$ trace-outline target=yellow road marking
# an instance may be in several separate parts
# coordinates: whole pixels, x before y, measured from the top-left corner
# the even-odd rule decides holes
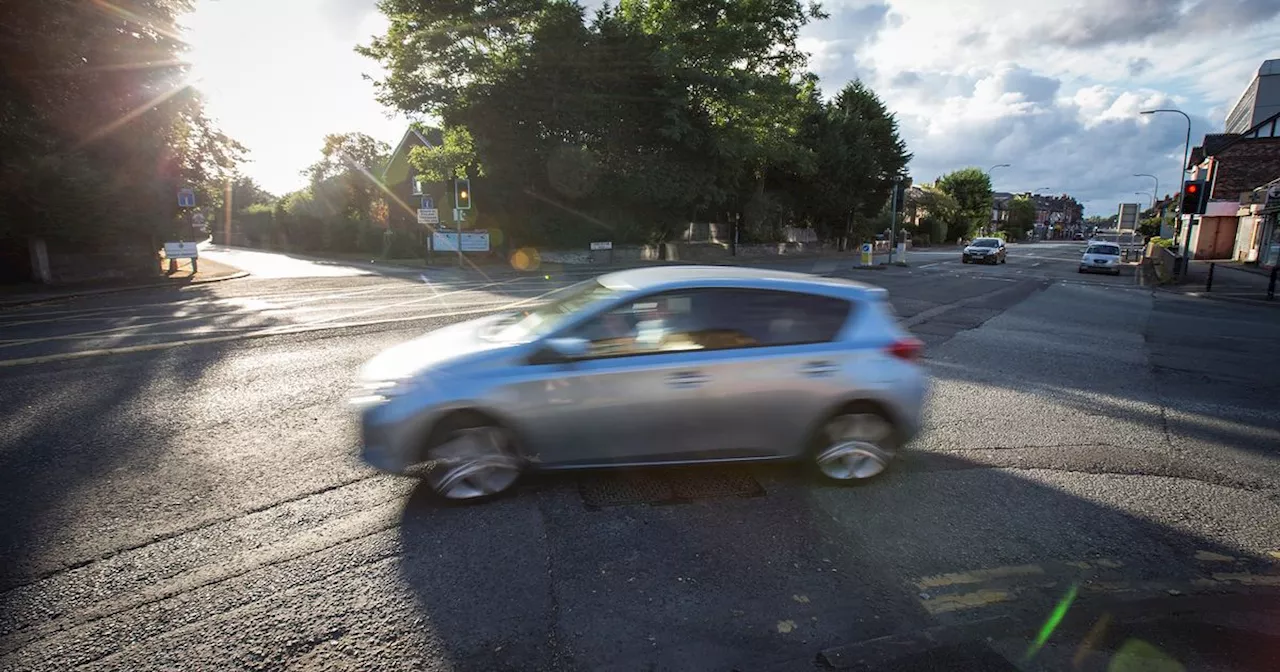
[[[1254,586],[1273,586],[1280,587],[1280,575],[1261,575],[1246,573],[1214,573],[1212,576],[1214,581],[1223,582],[1231,582]]]
[[[935,588],[959,584],[966,584],[981,583],[992,579],[1017,576],[1035,576],[1045,574],[1044,570],[1038,565],[1020,565],[977,570],[966,572],[951,573],[925,577],[916,581],[915,585],[921,589]]]
[[[922,606],[932,615],[967,609],[971,609],[1008,601],[1012,595],[1009,591],[994,589],[981,589],[973,592],[940,596],[936,598],[921,601]]]

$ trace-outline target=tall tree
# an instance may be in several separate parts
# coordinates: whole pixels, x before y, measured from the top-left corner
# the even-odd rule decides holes
[[[69,240],[128,239],[130,234],[163,234],[177,225],[176,190],[182,186],[195,186],[230,175],[244,149],[216,129],[204,113],[200,99],[186,82],[185,47],[174,19],[191,8],[188,0],[132,0],[124,11],[114,4],[73,0],[44,0],[30,3],[10,3],[0,29],[0,153],[6,158],[0,170],[0,236],[53,236]]]
[[[803,139],[817,156],[817,168],[811,176],[802,176],[801,185],[807,214],[821,227],[842,235],[852,234],[856,225],[863,237],[869,232],[864,225],[881,211],[889,200],[895,177],[902,177],[911,156],[899,134],[896,120],[875,93],[858,80],[847,85],[832,101],[814,112]]]
[[[990,221],[993,199],[990,178],[982,169],[975,167],[968,167],[951,172],[937,181],[937,186],[953,198],[957,204],[957,218],[948,229],[947,236],[948,241],[971,236],[981,227]]]
[[[1007,206],[1008,215],[1001,228],[1006,232],[1006,237],[1011,240],[1017,240],[1024,237],[1034,226],[1036,215],[1036,204],[1023,194],[1010,200]]]

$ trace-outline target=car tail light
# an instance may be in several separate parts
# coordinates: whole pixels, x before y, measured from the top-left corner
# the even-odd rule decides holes
[[[887,350],[888,354],[907,361],[916,361],[922,356],[923,350],[923,344],[920,340],[913,338],[903,338],[896,341],[889,346]]]

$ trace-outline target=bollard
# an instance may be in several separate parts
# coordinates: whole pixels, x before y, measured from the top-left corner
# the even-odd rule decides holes
[[[1269,283],[1267,293],[1267,300],[1274,300],[1277,277],[1277,271],[1280,270],[1280,266],[1275,266],[1270,275]]]
[[[1213,281],[1214,271],[1217,264],[1211,263],[1209,269],[1209,271],[1206,283],[1205,291],[1210,293]]]

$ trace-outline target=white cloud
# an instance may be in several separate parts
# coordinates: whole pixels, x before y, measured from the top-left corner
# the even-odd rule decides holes
[[[852,73],[869,82],[897,115],[914,159],[911,167],[914,179],[926,181],[965,165],[1014,164],[992,175],[998,189],[1032,190],[1045,185],[1076,196],[1093,212],[1111,213],[1119,200],[1131,201],[1134,189],[1150,189],[1149,180],[1131,177],[1136,172],[1159,174],[1162,192],[1177,191],[1186,125],[1179,115],[1138,116],[1142,109],[1177,106],[1193,118],[1192,145],[1205,133],[1221,130],[1223,113],[1233,104],[1264,59],[1280,57],[1273,35],[1280,34],[1280,0],[1203,0],[1178,3],[1167,0],[1058,0],[1032,4],[1019,0],[973,0],[963,3],[941,3],[930,0],[890,0],[885,15],[894,19],[880,22],[870,36],[863,34],[861,50],[824,35],[839,34],[839,30],[806,28],[807,42],[821,56],[812,62],[827,91],[836,91]]]

